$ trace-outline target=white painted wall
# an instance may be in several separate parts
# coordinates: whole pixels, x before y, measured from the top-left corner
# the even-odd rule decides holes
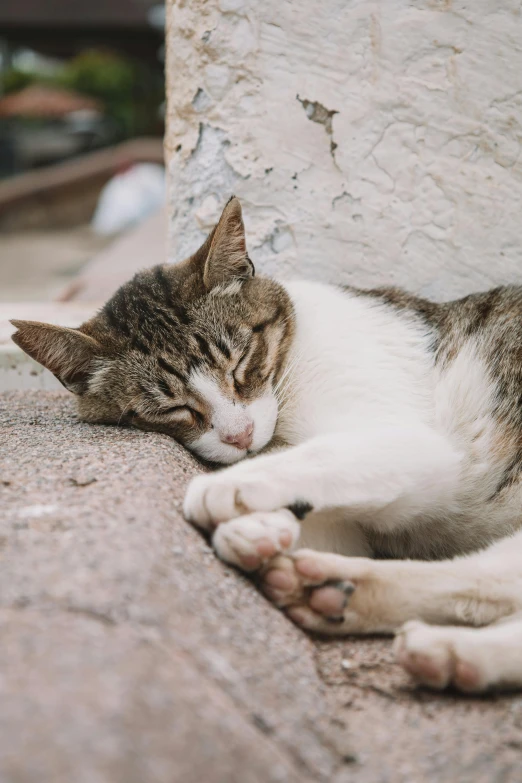
[[[493,282],[522,281],[522,162],[519,155],[522,132],[522,14],[519,0],[300,0],[168,0],[168,131],[166,140],[170,175],[170,259],[179,260],[194,250],[218,216],[224,201],[234,192],[242,199],[253,261],[265,272],[362,284],[395,283],[434,297],[446,297],[488,287]]]

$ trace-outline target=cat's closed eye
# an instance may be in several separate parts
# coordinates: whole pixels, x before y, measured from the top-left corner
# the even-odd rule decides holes
[[[203,414],[199,411],[188,405],[177,405],[157,411],[161,415],[177,415],[180,421],[195,423],[202,423],[204,420]]]
[[[239,385],[239,387],[245,382],[245,372],[247,365],[251,346],[249,345],[244,351],[241,356],[236,365],[232,373],[234,381],[234,385],[236,386],[236,392]]]
[[[178,413],[181,414],[189,414],[193,416],[196,416],[196,411],[187,405],[178,405],[174,406],[167,408],[159,410],[158,413],[162,415],[169,415]]]

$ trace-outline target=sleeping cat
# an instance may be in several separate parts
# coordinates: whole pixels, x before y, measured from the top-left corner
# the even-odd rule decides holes
[[[76,330],[17,320],[14,342],[49,369],[77,396],[80,416],[86,421],[129,425],[167,433],[208,462],[237,465],[193,479],[184,504],[185,517],[210,533],[218,556],[246,571],[256,572],[264,593],[303,628],[330,634],[395,633],[398,660],[419,681],[437,689],[452,684],[465,692],[522,684],[522,288],[507,287],[444,304],[434,304],[393,288],[365,291],[306,282],[280,283],[256,275],[247,253],[240,203],[233,197],[204,245],[184,263],[146,270],[122,287],[96,316]],[[285,445],[283,449],[245,460],[275,441]]]

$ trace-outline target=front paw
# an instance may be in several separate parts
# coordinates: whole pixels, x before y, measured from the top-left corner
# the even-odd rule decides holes
[[[189,486],[184,503],[184,514],[186,519],[206,530],[212,531],[220,523],[257,511],[274,511],[288,505],[284,484],[281,480],[262,473],[248,472],[243,469],[232,468],[215,474],[199,476],[193,479]]]
[[[300,526],[291,512],[284,509],[274,512],[258,512],[234,519],[219,525],[215,531],[212,542],[216,552],[221,559],[238,567],[245,571],[255,571],[278,554],[285,553],[293,549],[299,537]]]

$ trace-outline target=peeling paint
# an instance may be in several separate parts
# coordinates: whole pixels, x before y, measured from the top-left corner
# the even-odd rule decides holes
[[[200,113],[205,111],[212,105],[212,101],[205,91],[199,87],[192,101],[192,105],[196,112]]]
[[[344,191],[339,195],[334,197],[332,201],[332,206],[334,210],[342,207],[347,204],[349,205],[358,204],[362,203],[360,198],[353,198],[348,192]]]
[[[167,0],[168,18],[167,48],[168,108],[166,143],[169,173],[170,223],[169,258],[180,259],[196,248],[231,193],[241,197],[252,256],[261,271],[366,285],[391,283],[445,298],[504,282],[522,282],[522,87],[522,15],[513,13],[513,0],[468,3],[446,0],[420,0],[413,5],[397,0],[368,4],[333,0],[305,0],[301,5],[287,0]]]
[[[303,107],[309,120],[316,123],[323,125],[330,140],[330,152],[335,162],[334,152],[338,145],[333,139],[333,131],[332,122],[334,115],[340,113],[336,110],[328,110],[324,105],[317,101],[311,101],[301,98],[298,94],[296,97]]]

